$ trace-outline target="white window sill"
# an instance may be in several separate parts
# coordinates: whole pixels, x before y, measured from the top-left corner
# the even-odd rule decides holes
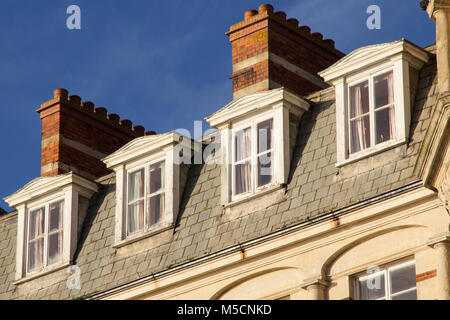
[[[70,266],[70,265],[71,264],[68,262],[64,263],[50,266],[45,268],[40,271],[36,271],[32,273],[27,275],[24,277],[13,282],[14,285],[17,285],[33,280],[49,274],[63,269]]]
[[[344,166],[361,160],[375,155],[380,153],[397,147],[406,143],[407,143],[407,139],[403,139],[399,141],[390,141],[386,143],[381,144],[370,149],[365,151],[365,152],[349,158],[341,162],[335,164],[336,167],[339,168]]]
[[[267,194],[284,188],[286,186],[282,185],[272,184],[263,189],[261,189],[255,192],[244,197],[241,197],[238,199],[223,205],[223,208],[230,208],[253,199],[258,198]]]
[[[166,222],[161,222],[151,227],[151,228],[144,232],[129,236],[121,241],[116,243],[111,247],[115,248],[119,248],[139,241],[153,236],[173,228],[174,225],[171,221],[170,223]]]

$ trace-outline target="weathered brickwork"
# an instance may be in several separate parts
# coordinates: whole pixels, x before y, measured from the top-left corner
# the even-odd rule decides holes
[[[416,282],[419,282],[423,281],[436,277],[437,273],[437,269],[429,271],[419,274],[416,275]]]
[[[141,126],[132,126],[131,120],[120,120],[118,115],[112,114],[108,115],[105,108],[94,108],[94,104],[90,102],[81,102],[81,98],[75,95],[69,96],[67,91],[59,88],[55,93],[54,99],[44,103],[38,111],[42,120],[42,144],[41,167],[43,176],[53,175],[73,171],[91,178],[97,178],[109,173],[104,164],[100,159],[108,154],[112,153],[125,144],[137,137],[144,135],[145,129]]]
[[[262,53],[267,52],[269,48],[269,44],[268,40],[269,38],[267,29],[263,29],[245,37],[236,40],[232,42],[232,61],[233,65],[235,64]]]
[[[283,83],[283,86],[291,91],[303,96],[307,95],[320,89],[320,87],[310,82],[304,81],[304,79],[293,72],[276,63],[270,61],[269,66],[269,71],[270,79],[279,84]]]
[[[236,91],[240,90],[252,85],[260,82],[269,78],[269,60],[265,60],[250,66],[252,67],[244,68],[232,75],[233,85],[233,90]]]
[[[246,20],[232,26],[228,33],[232,46],[232,61],[235,68],[232,76],[233,82],[233,93],[259,83],[264,80],[269,80],[266,85],[258,87],[258,91],[273,89],[275,85],[286,87],[298,94],[303,95],[313,93],[321,88],[306,78],[298,76],[291,69],[279,64],[269,63],[265,61],[255,61],[248,67],[235,69],[238,64],[265,53],[273,54],[318,79],[317,73],[339,60],[344,55],[334,48],[334,42],[329,39],[324,40],[320,33],[310,33],[310,29],[305,26],[299,27],[296,19],[286,19],[286,14],[282,12],[273,12],[273,7],[269,5],[261,5],[258,12],[254,11],[245,13]]]
[[[436,100],[436,62],[434,58],[422,68],[413,112],[409,144],[376,155],[370,166],[363,161],[339,169],[335,168],[336,158],[336,118],[333,88],[323,90],[308,96],[313,105],[303,116],[299,124],[286,194],[282,199],[269,204],[262,210],[231,218],[226,215],[220,203],[220,186],[221,165],[194,165],[189,168],[184,186],[177,226],[154,247],[144,248],[138,253],[129,256],[119,255],[117,249],[112,247],[114,239],[115,199],[115,179],[113,175],[102,178],[99,191],[91,201],[75,257],[75,264],[81,269],[81,290],[68,290],[66,283],[69,276],[64,269],[18,285],[14,285],[15,259],[17,225],[15,213],[0,217],[0,299],[73,299],[104,291],[143,277],[167,270],[204,256],[287,227],[351,205],[418,180],[413,174],[418,151],[430,122],[431,109]],[[418,282],[433,275],[420,275]]]

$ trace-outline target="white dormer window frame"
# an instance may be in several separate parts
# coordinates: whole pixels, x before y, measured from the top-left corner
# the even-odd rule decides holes
[[[334,86],[335,90],[336,111],[337,159],[336,167],[341,167],[348,164],[398,146],[407,142],[409,138],[412,105],[411,96],[411,69],[418,71],[430,58],[427,52],[405,40],[400,40],[395,42],[364,47],[354,51],[327,69],[318,74]],[[356,152],[352,151],[351,115],[350,117],[351,88],[366,81],[368,82],[369,98],[370,146],[361,148]],[[379,143],[375,140],[377,127],[375,117],[376,110],[374,88],[374,78],[392,71],[393,112],[389,117],[392,121],[392,137]]]
[[[270,181],[258,183],[258,170],[259,172],[258,160],[260,157],[264,160],[262,164],[268,164],[264,162],[269,162],[273,163],[276,155],[282,152],[281,148],[277,148],[278,143],[274,145],[273,140],[282,137],[282,133],[274,128],[274,112],[270,112],[254,118],[250,121],[245,121],[232,128],[232,155],[231,192],[232,201],[237,201],[277,185],[276,177],[280,175],[272,164],[270,167]],[[250,154],[246,157],[242,159],[237,159],[237,138],[242,135],[243,131],[248,129],[250,130]],[[241,192],[237,190],[237,171],[239,165],[244,166],[248,163],[250,173],[247,190]],[[270,148],[259,152],[258,149],[260,141],[259,138],[264,135],[263,130],[258,130],[258,126],[268,121],[272,122],[270,138]],[[270,154],[270,160],[264,157],[266,154]],[[263,172],[260,176],[267,176],[267,172]],[[262,145],[267,145],[263,141]]]
[[[396,139],[396,132],[399,128],[396,128],[395,113],[398,108],[395,107],[395,95],[392,91],[391,99],[394,100],[382,106],[377,106],[376,101],[375,79],[381,76],[391,74],[391,86],[390,90],[394,91],[394,72],[393,68],[387,68],[380,71],[377,71],[361,79],[358,79],[348,83],[346,90],[347,97],[346,106],[346,119],[348,154],[348,159],[358,158],[374,151],[386,148],[398,142]],[[352,115],[352,89],[367,82],[368,90],[368,109],[366,113]],[[359,145],[359,150],[354,151],[355,146],[352,145],[352,123],[368,118],[369,120],[368,132],[370,136],[366,147]],[[377,134],[379,129],[379,125],[377,119],[377,114],[389,109],[391,110],[389,120],[391,132],[389,139],[379,142],[377,139]],[[363,139],[363,137],[359,137],[359,141]]]
[[[125,196],[126,200],[124,204],[125,205],[124,224],[124,234],[130,239],[137,235],[147,233],[164,227],[167,215],[166,210],[165,195],[167,194],[166,190],[166,186],[172,184],[171,181],[165,181],[171,179],[171,176],[166,174],[166,157],[162,157],[155,160],[150,161],[144,164],[139,164],[136,166],[128,166],[126,170],[126,181]],[[132,176],[140,171],[143,171],[143,194],[139,195],[137,199],[131,199],[132,180]],[[152,183],[151,174],[154,165],[159,165],[161,170],[161,176],[160,178],[161,186],[158,190],[152,191],[150,185]],[[141,203],[143,208],[142,217],[143,218],[137,217],[137,220],[142,219],[142,226],[139,220],[133,224],[137,224],[136,230],[132,230],[131,225],[132,208],[136,205],[140,207]],[[155,218],[150,210],[151,199],[160,196],[160,208],[157,221],[153,223],[150,220]]]
[[[42,177],[35,179],[13,194],[5,199],[9,206],[15,208],[18,213],[18,224],[16,254],[16,265],[15,284],[25,282],[61,269],[72,264],[80,231],[80,219],[84,218],[86,212],[81,212],[80,203],[81,197],[87,201],[99,190],[96,183],[81,177],[71,172],[56,176]],[[58,256],[51,262],[48,257],[50,237],[59,236],[58,246],[60,246]],[[56,203],[62,203],[58,226],[51,229],[51,206]],[[41,242],[34,251],[40,255],[40,261],[36,267],[30,268],[31,255],[30,251],[32,243]],[[41,227],[35,223],[35,230],[32,230],[32,215],[40,210]]]
[[[26,217],[26,238],[24,242],[24,257],[25,271],[27,275],[37,274],[43,270],[61,262],[62,256],[62,249],[65,248],[63,239],[64,233],[64,221],[68,218],[64,216],[64,210],[65,196],[62,196],[51,201],[47,201],[41,204],[37,204],[29,208]],[[52,212],[51,207],[56,204],[62,205],[61,207],[56,228],[52,228],[51,224],[52,218]],[[50,256],[51,248],[50,250],[51,242],[50,238],[56,236],[58,236],[57,247],[58,245],[58,253],[52,260]],[[39,227],[39,221],[37,221],[33,224],[33,217],[36,213],[36,219],[40,212],[42,223]],[[36,252],[40,252],[41,257],[33,257],[32,251]],[[38,262],[33,263],[33,260],[42,260]],[[34,228],[42,230],[32,230]],[[32,265],[36,263],[36,267]]]
[[[282,88],[267,91],[255,93],[233,101],[206,119],[212,127],[219,130],[221,138],[221,204],[225,207],[232,206],[283,187],[287,184],[291,161],[290,138],[290,114],[300,119],[303,113],[309,109],[309,103],[304,99]],[[257,160],[260,155],[264,155],[269,150],[258,151],[258,134],[256,126],[272,118],[272,127],[271,166],[272,170],[270,182],[257,186]],[[240,193],[236,191],[236,165],[246,161],[236,158],[236,134],[247,128],[251,128],[251,151],[247,156],[251,169],[251,177],[248,181],[248,191]]]
[[[190,139],[175,132],[171,132],[163,134],[140,137],[133,140],[103,160],[107,167],[114,170],[116,175],[115,238],[114,247],[118,248],[165,231],[173,227],[176,221],[182,194],[181,185],[181,164],[189,165],[195,152],[199,146]],[[147,209],[153,198],[164,193],[163,202],[159,206],[162,211],[156,223],[149,223],[150,213]],[[148,185],[151,180],[151,167],[160,163],[164,163],[161,175],[162,179],[161,188],[152,191]],[[143,170],[142,191],[138,198],[132,199],[130,187],[132,185],[130,175]],[[133,205],[143,206],[142,219],[142,225],[137,227],[136,230],[130,230],[130,224]]]

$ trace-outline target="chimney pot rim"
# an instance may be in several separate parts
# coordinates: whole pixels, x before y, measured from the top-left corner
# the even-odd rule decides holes
[[[310,34],[314,36],[315,36],[315,37],[320,39],[321,41],[323,39],[323,35],[321,33],[317,32],[313,32],[313,33]]]
[[[310,27],[306,25],[301,25],[303,26],[299,26],[299,29],[306,32],[310,33],[311,32],[311,28]]]
[[[298,26],[299,22],[299,20],[295,18],[288,18],[286,21],[291,24],[297,26]]]
[[[269,14],[274,12],[274,7],[272,5],[268,4],[261,4],[258,8],[258,13],[260,14],[266,12],[270,13]]]
[[[63,88],[59,88],[54,90],[54,98],[60,97],[64,97],[67,98],[69,93],[67,92],[69,91]]]
[[[98,107],[94,109],[94,113],[101,114],[106,116],[107,112],[107,109],[102,107]]]
[[[124,127],[127,128],[131,129],[132,127],[132,121],[127,119],[122,119],[124,120],[120,120],[119,124]]]
[[[274,15],[281,17],[279,18],[284,18],[282,19],[286,20],[287,14],[283,11],[278,11],[273,13],[276,14]]]
[[[253,16],[257,15],[258,13],[258,11],[253,9],[249,10],[247,10],[244,14],[244,20],[247,20]]]
[[[77,95],[71,95],[68,97],[70,102],[71,101],[72,101],[80,103],[81,101],[81,97]]]

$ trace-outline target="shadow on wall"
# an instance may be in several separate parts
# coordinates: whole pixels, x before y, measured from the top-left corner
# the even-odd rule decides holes
[[[308,111],[304,113],[298,125],[298,131],[296,139],[295,147],[293,153],[288,180],[287,184],[289,185],[293,178],[294,173],[297,167],[300,166],[301,158],[303,154],[305,148],[311,135],[318,118],[320,118],[321,114],[333,106],[334,100],[329,100],[317,103],[313,103]]]
[[[105,199],[108,194],[115,193],[115,188],[116,186],[114,182],[113,184],[104,184],[99,186],[99,190],[90,201],[90,205],[88,209],[87,214],[81,226],[81,231],[78,242],[76,251],[73,258],[75,262],[79,263],[78,258],[81,250],[85,245],[85,243],[90,233],[91,228],[95,222],[95,220],[99,214],[100,208],[105,201]]]
[[[213,295],[209,300],[239,300],[246,299],[255,300],[276,299],[284,296],[293,290],[298,292],[298,285],[305,279],[304,271],[296,267],[290,266],[285,267],[271,268],[243,277],[228,284]]]
[[[174,233],[179,226],[180,228],[180,223],[183,215],[190,199],[191,199],[191,195],[196,185],[202,170],[206,166],[205,162],[201,164],[194,164],[189,167],[187,175],[186,184],[183,191],[181,195],[180,206],[177,218],[175,222],[174,229]]]

